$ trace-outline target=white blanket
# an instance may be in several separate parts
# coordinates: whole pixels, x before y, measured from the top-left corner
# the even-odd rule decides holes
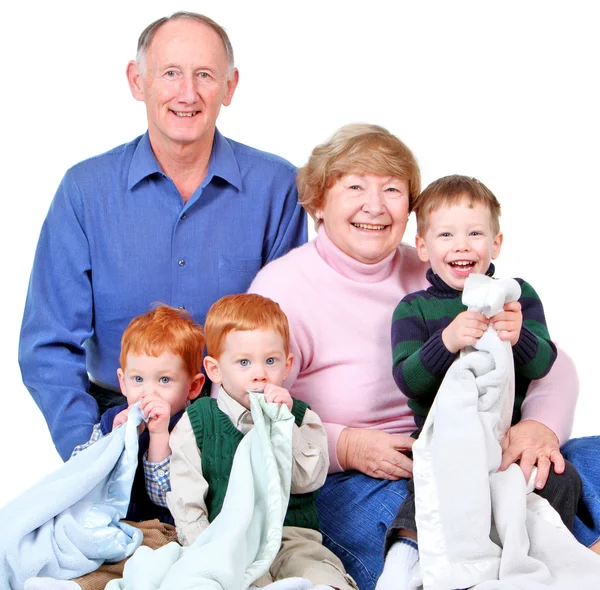
[[[417,522],[420,561],[413,580],[413,587],[428,590],[450,590],[474,587],[480,590],[536,590],[544,588],[567,590],[597,590],[600,586],[600,557],[578,543],[546,501],[530,491],[519,467],[515,464],[503,472],[498,472],[502,456],[500,442],[510,424],[514,399],[514,368],[510,344],[501,341],[490,327],[474,348],[465,351],[450,368],[439,390],[420,437],[413,447]],[[500,281],[474,274],[466,280],[463,301],[470,310],[478,310],[490,317],[502,309],[504,302],[519,298],[519,286],[514,280]]]
[[[120,561],[132,554],[142,541],[142,532],[120,521],[126,516],[133,480],[137,465],[138,441],[138,426],[144,416],[136,405],[130,411],[127,425],[117,429],[63,464],[60,468],[0,510],[1,531],[0,536],[0,589],[21,590],[27,578],[40,576],[62,579],[69,579],[94,571],[105,561]]]
[[[280,548],[283,522],[286,512],[291,486],[291,444],[294,419],[287,407],[265,403],[264,396],[251,393],[250,398],[254,427],[241,441],[235,455],[227,491],[221,512],[192,545],[184,548],[173,542],[155,551],[141,546],[126,564],[123,579],[110,582],[106,589],[150,590],[158,589],[171,590],[204,589],[243,590],[267,571]]]

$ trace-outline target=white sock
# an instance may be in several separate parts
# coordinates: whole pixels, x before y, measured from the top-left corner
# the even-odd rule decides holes
[[[418,544],[413,540],[401,536],[390,548],[385,559],[383,571],[376,585],[376,590],[405,590],[409,588],[413,568],[418,561]]]
[[[81,590],[80,585],[72,581],[62,580],[46,577],[34,577],[26,580],[23,587],[23,590]]]

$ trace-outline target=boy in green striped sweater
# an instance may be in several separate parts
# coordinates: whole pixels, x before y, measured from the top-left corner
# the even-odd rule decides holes
[[[511,342],[515,367],[515,396],[512,425],[520,420],[522,407],[530,381],[547,375],[556,358],[556,348],[550,338],[541,301],[532,286],[520,278],[521,296],[519,301],[506,304],[503,311],[488,320],[482,313],[468,311],[461,300],[466,278],[473,272],[493,276],[494,268],[492,261],[499,255],[503,238],[499,225],[500,205],[493,193],[477,179],[455,175],[435,180],[417,197],[413,208],[417,217],[416,249],[420,259],[431,264],[426,276],[432,287],[408,295],[399,303],[393,315],[392,326],[393,376],[400,390],[409,398],[408,405],[414,412],[417,429],[412,437],[417,438],[448,368],[458,356],[460,350],[475,343],[491,324],[498,332],[500,339]],[[398,589],[399,578],[408,580],[413,566],[418,558],[414,514],[414,489],[411,481],[407,485],[409,493],[387,533],[386,546],[387,555],[383,574],[377,587],[381,590],[393,586]],[[574,467],[567,463],[564,473],[558,475],[552,468],[545,487],[537,492],[548,500],[571,531],[581,490],[581,481]],[[540,456],[537,461],[550,460]]]

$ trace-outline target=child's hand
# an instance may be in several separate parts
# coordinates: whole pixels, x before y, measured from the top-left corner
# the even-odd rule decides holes
[[[468,311],[463,311],[442,331],[442,340],[447,349],[454,354],[467,346],[472,346],[483,334],[486,330],[490,320],[480,313]]]
[[[287,405],[288,408],[291,412],[293,402],[288,390],[282,387],[267,383],[264,389],[265,401],[272,403],[283,404]]]
[[[126,408],[117,414],[114,419],[113,422],[112,428],[113,430],[119,426],[120,426],[125,423],[128,419],[128,414],[129,408]]]
[[[523,316],[522,317],[521,304],[517,301],[505,304],[503,311],[493,316],[490,320],[494,329],[498,331],[498,335],[501,340],[508,340],[514,347],[519,339],[522,326]]]
[[[148,418],[147,427],[150,435],[168,433],[168,429],[171,416],[171,407],[169,403],[162,398],[156,395],[148,395],[143,397],[139,408],[144,412],[144,416]]]

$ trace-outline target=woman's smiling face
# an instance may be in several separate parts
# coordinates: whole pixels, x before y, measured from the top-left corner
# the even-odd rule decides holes
[[[317,217],[321,219],[329,238],[340,250],[360,262],[374,264],[384,259],[398,247],[405,232],[409,211],[409,191],[408,182],[404,179],[359,173],[350,173],[341,177],[326,191],[324,208],[317,212]]]

